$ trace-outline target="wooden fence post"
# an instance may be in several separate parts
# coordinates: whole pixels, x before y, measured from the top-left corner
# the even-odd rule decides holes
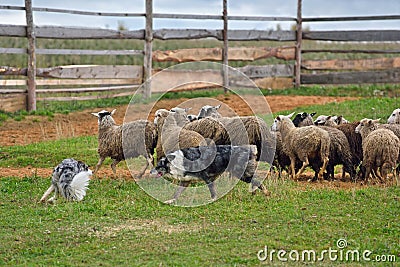
[[[297,12],[296,35],[296,47],[295,58],[296,62],[295,69],[295,88],[299,88],[301,84],[301,59],[302,39],[302,0],[298,0]]]
[[[153,1],[151,0],[145,0],[146,4],[146,15],[145,36],[144,59],[144,69],[143,73],[144,91],[144,98],[146,99],[151,97],[151,83],[149,79],[151,78],[152,74],[152,52],[153,30]]]
[[[224,92],[227,93],[229,85],[228,70],[229,70],[228,65],[228,26],[227,5],[227,0],[223,0],[223,51],[222,55],[223,67],[223,80]]]
[[[33,19],[32,4],[32,0],[25,0],[25,5],[26,21],[27,25],[26,30],[26,35],[28,39],[28,50],[27,48],[28,56],[27,79],[27,110],[30,111],[36,110],[36,56],[35,47],[36,39],[35,35]]]

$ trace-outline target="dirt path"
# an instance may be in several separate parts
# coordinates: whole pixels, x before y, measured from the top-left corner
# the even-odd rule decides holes
[[[48,117],[38,116],[28,116],[23,120],[18,122],[13,120],[9,120],[3,123],[0,127],[0,146],[24,145],[36,142],[78,136],[97,135],[97,120],[89,113],[99,111],[99,109],[93,109],[80,112],[74,112],[67,115],[57,114],[50,121]],[[292,109],[296,107],[335,102],[340,102],[355,98],[342,97],[302,96],[267,96],[266,99],[272,111],[275,112]],[[156,105],[150,104],[142,104],[135,106],[135,112],[129,115],[129,120],[144,119],[153,119],[152,115],[154,111],[160,108],[165,108],[169,109],[187,101],[184,105],[193,107],[193,113],[197,113],[198,109],[205,103],[194,99],[173,99],[159,101]],[[230,112],[228,108],[221,108],[222,115],[229,115],[231,111],[241,116],[252,115],[252,111],[246,103],[236,95],[221,95],[216,100],[222,102],[232,109]],[[118,109],[114,116],[117,123],[119,124],[123,122],[127,105],[112,108]],[[261,107],[266,105],[264,99],[254,98],[251,105]]]

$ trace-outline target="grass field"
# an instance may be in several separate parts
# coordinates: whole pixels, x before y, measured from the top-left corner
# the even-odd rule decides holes
[[[284,265],[278,258],[277,250],[287,251],[285,258],[295,265],[306,265],[310,260],[292,262],[289,257],[289,251],[314,250],[320,258],[324,250],[337,250],[336,255],[346,255],[348,251],[371,252],[368,257],[371,261],[341,258],[331,261],[326,253],[323,261],[316,261],[316,265],[339,265],[344,263],[354,266],[371,264],[384,266],[395,265],[394,260],[400,261],[400,222],[399,218],[400,202],[400,187],[393,185],[364,185],[347,183],[339,185],[335,182],[313,183],[289,181],[285,179],[270,179],[264,182],[272,194],[267,200],[260,192],[254,196],[249,193],[247,185],[239,182],[231,192],[212,204],[193,208],[174,207],[159,202],[148,195],[132,180],[118,179],[92,179],[88,194],[82,202],[70,203],[60,200],[54,205],[37,203],[41,196],[51,183],[49,177],[41,177],[33,173],[23,178],[6,177],[0,179],[0,265],[9,266],[253,266],[261,264]],[[0,147],[0,168],[54,168],[66,155],[83,160],[92,166],[97,162],[97,140],[95,135],[30,144],[25,146]],[[321,114],[341,112],[349,121],[364,117],[385,118],[399,105],[397,98],[387,97],[398,94],[396,86],[333,88],[322,90],[307,88],[302,93],[307,94],[340,95],[365,96],[359,100],[300,108],[292,111],[315,111]],[[261,262],[256,255],[267,246],[269,252],[275,250],[272,263],[269,259]],[[60,105],[47,114],[43,108],[43,115],[83,109],[84,105],[73,109]],[[337,244],[338,239],[346,239],[347,246],[340,249]],[[300,93],[293,90],[284,90],[279,93],[292,95]],[[374,97],[374,90],[384,91],[384,97]],[[8,114],[5,119],[14,118],[25,114]],[[189,97],[185,94],[172,94],[166,97]],[[136,165],[141,165],[143,159],[138,158]],[[121,162],[118,168],[126,168]],[[215,96],[219,92],[207,94]],[[377,262],[383,258],[387,262]],[[198,93],[192,97],[202,96]],[[112,102],[103,104],[110,106]]]

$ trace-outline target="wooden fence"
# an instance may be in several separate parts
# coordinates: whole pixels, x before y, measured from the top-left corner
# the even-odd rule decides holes
[[[400,53],[400,49],[396,50],[319,50],[302,49],[303,40],[328,41],[379,42],[400,41],[400,30],[330,31],[303,31],[302,27],[303,23],[342,21],[400,20],[400,15],[382,16],[302,18],[302,1],[298,0],[297,17],[235,16],[229,16],[227,10],[227,0],[223,0],[222,16],[216,15],[163,14],[153,13],[153,0],[146,0],[146,13],[116,13],[94,12],[37,7],[32,7],[32,0],[25,0],[25,6],[0,6],[4,10],[24,10],[26,15],[26,26],[0,24],[0,36],[17,37],[26,37],[28,41],[28,48],[0,48],[0,54],[28,54],[27,68],[17,68],[13,66],[0,66],[0,75],[26,78],[0,80],[0,110],[14,110],[24,108],[35,110],[37,100],[53,101],[84,100],[131,95],[139,86],[157,71],[152,69],[153,61],[163,62],[218,61],[226,65],[231,61],[252,61],[273,57],[289,61],[284,64],[275,65],[247,66],[239,68],[261,88],[288,87],[312,84],[400,83],[400,57],[348,60],[302,60],[302,55],[309,53],[345,53],[390,54]],[[47,26],[38,26],[34,24],[34,12],[47,12],[79,15],[125,17],[145,17],[145,30],[121,31],[108,29]],[[112,66],[90,65],[56,66],[48,68],[36,68],[36,55],[112,55],[143,56],[143,66],[121,65]],[[144,40],[144,50],[93,50],[71,49],[44,49],[36,48],[36,38],[57,39],[133,39]],[[164,40],[177,39],[200,39],[202,38],[214,38],[223,42],[223,48],[199,48],[162,51],[153,51],[152,45],[154,39]],[[154,19],[178,19],[223,20],[222,30],[194,29],[153,29]],[[296,31],[268,30],[228,30],[228,20],[292,22],[296,24]],[[293,42],[293,45],[276,47],[229,47],[228,41],[250,41],[252,40],[264,41]],[[223,84],[225,88],[236,81],[229,80],[227,68],[220,73],[210,70],[201,72],[196,71],[186,75],[193,75],[193,80],[198,80],[198,75],[214,77],[216,83]],[[153,92],[158,92],[163,89],[146,82],[142,92],[146,98]],[[179,79],[183,71],[170,71],[164,79]],[[60,88],[40,89],[36,86],[55,86]],[[203,83],[179,89],[203,87]],[[60,96],[60,93],[73,93],[77,96]],[[56,96],[41,96],[55,92]]]

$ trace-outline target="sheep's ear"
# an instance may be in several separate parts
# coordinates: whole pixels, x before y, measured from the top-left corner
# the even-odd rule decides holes
[[[378,123],[381,119],[382,118],[379,118],[371,121],[374,123]]]
[[[290,119],[294,114],[296,112],[294,112],[290,114],[286,116],[286,117]]]
[[[90,113],[94,116],[99,117],[98,113]]]
[[[111,112],[111,116],[115,114],[114,113],[116,112],[116,109],[113,109]]]
[[[311,118],[312,117],[316,115],[316,112],[312,112],[314,113],[310,113]]]
[[[192,109],[191,106],[190,108],[185,108],[185,110],[184,108],[185,112],[187,112]]]
[[[330,120],[332,118],[331,114],[330,116],[327,116],[326,121]]]
[[[281,121],[281,117],[278,115],[276,118],[276,120]]]
[[[221,106],[221,104],[220,104],[216,106],[215,105],[215,109],[219,109]]]

